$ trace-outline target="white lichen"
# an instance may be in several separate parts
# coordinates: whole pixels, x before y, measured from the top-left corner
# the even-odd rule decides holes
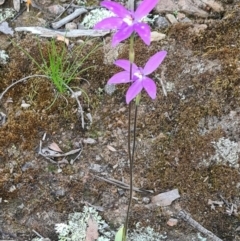
[[[85,16],[82,22],[82,26],[83,25],[88,29],[92,29],[96,24],[97,23],[104,19],[115,15],[110,11],[107,10],[103,8],[99,8],[91,11]]]
[[[8,59],[9,59],[8,53],[7,55],[5,51],[6,50],[0,50],[0,64],[6,64]]]
[[[109,226],[105,222],[94,208],[85,206],[83,209],[83,212],[77,212],[69,214],[67,223],[61,223],[55,224],[55,230],[58,235],[58,241],[86,241],[86,233],[88,225],[88,222],[90,218],[94,220],[98,225],[99,239],[98,237],[97,241],[109,241],[114,240],[115,232],[110,230]],[[141,227],[138,222],[135,230],[131,231],[129,229],[128,236],[128,241],[164,241],[167,239],[167,235],[165,234],[156,233],[151,227]],[[43,241],[43,238],[35,238],[31,241]]]
[[[16,12],[13,8],[3,8],[5,9],[0,9],[0,22],[2,22],[6,20],[7,19],[14,17],[14,16]]]
[[[230,140],[226,138],[222,137],[216,142],[212,142],[213,145],[216,151],[216,153],[215,155],[211,157],[211,161],[213,161],[218,164],[222,164],[231,166],[232,167],[237,168],[239,167],[238,160],[238,151],[239,153],[238,143]]]
[[[105,92],[109,95],[111,95],[115,92],[116,88],[117,87],[113,84],[106,84],[104,88]]]
[[[163,234],[157,233],[150,227],[143,228],[145,227],[140,227],[140,223],[138,223],[136,224],[136,228],[133,232],[129,233],[128,238],[129,241],[163,241],[167,239],[167,235]]]
[[[197,233],[197,237],[199,241],[207,241],[207,238],[202,237],[200,233]]]
[[[103,8],[99,8],[97,9],[91,10],[84,18],[81,24],[85,26],[88,29],[92,29],[97,23],[106,18],[111,17],[116,15],[112,12],[107,10],[108,9]],[[155,21],[159,16],[160,15],[154,15],[150,14],[145,17],[144,17],[142,21],[147,23],[151,25],[153,25]]]
[[[113,232],[111,232],[104,230],[109,227],[108,226],[95,209],[91,207],[86,207],[86,205],[83,209],[83,212],[77,212],[69,214],[68,219],[68,224],[62,223],[57,224],[55,225],[55,229],[58,234],[58,240],[61,241],[85,241],[86,239],[86,231],[88,226],[88,222],[89,218],[93,219],[98,225],[98,230],[102,235],[96,240],[99,241],[110,241],[110,238],[113,238],[114,236]]]
[[[148,14],[147,16],[143,18],[143,22],[145,22],[151,25],[155,25],[154,24],[156,20],[159,16],[159,15]]]

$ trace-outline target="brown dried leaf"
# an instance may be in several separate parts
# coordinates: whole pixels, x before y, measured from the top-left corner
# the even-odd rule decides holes
[[[50,149],[57,152],[61,152],[62,153],[63,152],[58,145],[54,142],[52,143],[47,147]]]
[[[113,147],[109,145],[107,145],[107,147],[110,151],[115,152],[116,152],[116,149]]]
[[[88,226],[86,232],[86,237],[85,241],[93,241],[97,239],[99,235],[98,234],[98,225],[96,221],[90,217],[88,221]]]
[[[69,39],[64,37],[65,36],[59,35],[58,34],[56,38],[58,41],[62,41],[65,42],[66,46],[70,45],[69,44]]]

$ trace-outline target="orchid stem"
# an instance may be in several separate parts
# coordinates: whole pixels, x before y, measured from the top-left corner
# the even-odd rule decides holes
[[[132,151],[131,148],[131,110],[132,102],[130,102],[129,105],[128,125],[128,153],[130,165],[130,190],[128,206],[127,210],[127,214],[124,226],[124,233],[122,239],[122,241],[126,241],[127,239],[128,224],[130,213],[131,206],[133,193],[133,166],[135,147],[136,130],[137,110],[137,104],[135,107],[134,125],[133,142]],[[135,55],[134,50],[134,36],[133,34],[130,38],[129,61],[130,59],[130,80],[132,80],[132,63],[133,65]]]

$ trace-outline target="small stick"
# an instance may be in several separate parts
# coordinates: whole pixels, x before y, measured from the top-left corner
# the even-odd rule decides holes
[[[230,205],[228,201],[225,200],[221,194],[219,194],[219,196],[228,208],[230,208],[231,205]]]
[[[85,125],[84,120],[84,114],[83,116],[84,111],[83,111],[82,107],[78,98],[75,94],[73,90],[66,84],[64,82],[64,85],[72,94],[75,98],[77,102],[79,109],[78,113],[79,112],[80,112],[82,124],[82,125],[83,130]]]
[[[53,29],[57,29],[61,27],[72,20],[76,18],[82,14],[87,12],[87,10],[83,8],[79,8],[81,9],[76,9],[73,13],[62,19],[54,23],[52,23],[52,25]]]
[[[38,232],[33,229],[32,231],[40,238],[42,239],[45,238],[38,233]]]
[[[182,210],[178,212],[177,217],[182,219],[188,223],[194,228],[198,230],[200,232],[212,239],[212,241],[223,241],[223,240],[219,238],[214,234],[210,231],[205,228],[200,224],[192,218],[191,217],[188,213],[183,210]]]
[[[80,156],[83,150],[83,146],[81,144],[81,150],[80,150],[78,155],[73,159],[70,161],[70,164],[73,165],[73,164]]]
[[[53,20],[54,22],[58,20],[67,10],[71,5],[72,7],[73,2],[75,1],[73,0],[71,2],[71,3],[68,4],[64,11],[60,14]]]
[[[120,187],[120,188],[129,190],[130,188],[131,187],[127,184],[123,182],[110,178],[104,178],[99,176],[95,176],[96,178],[107,182],[111,184],[113,184]],[[133,186],[133,190],[139,192],[148,192],[152,193],[152,191],[151,190],[147,190],[134,187]]]

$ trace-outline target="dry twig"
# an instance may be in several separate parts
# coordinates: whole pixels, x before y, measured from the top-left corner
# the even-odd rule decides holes
[[[188,213],[183,210],[182,210],[178,212],[177,217],[182,219],[188,223],[194,228],[208,237],[211,238],[212,241],[223,241],[223,240],[219,238],[210,231],[205,228],[191,217]]]
[[[83,130],[85,125],[84,118],[83,112],[84,114],[82,107],[78,98],[74,92],[68,85],[64,84],[65,87],[69,90],[76,100],[79,108],[78,109],[79,114],[80,112],[82,124],[82,125]]]
[[[130,188],[131,187],[127,184],[118,180],[110,178],[104,178],[99,176],[95,176],[97,179],[102,180],[109,183],[117,186],[123,189],[125,189],[129,190]],[[139,188],[133,187],[133,190],[139,192],[146,192],[153,193],[153,191],[151,190],[147,190]]]
[[[72,0],[65,8],[65,10],[55,18],[53,22],[57,21],[67,10],[71,5],[72,7],[72,5],[74,1],[75,0]]]
[[[87,12],[87,10],[83,8],[79,8],[81,9],[76,9],[73,13],[58,21],[53,23],[52,24],[53,29],[57,29],[61,27],[67,23],[78,17],[82,14]]]

